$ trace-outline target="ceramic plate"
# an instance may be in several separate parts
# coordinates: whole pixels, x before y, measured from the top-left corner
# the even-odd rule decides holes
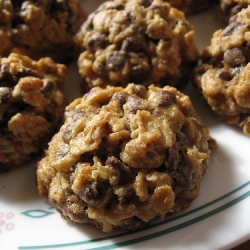
[[[243,134],[241,130],[217,120],[215,116],[190,84],[182,91],[189,94],[197,111],[210,130],[212,137],[218,142],[218,149],[212,152],[209,166],[201,184],[200,195],[189,208],[166,218],[162,221],[156,220],[146,229],[133,233],[118,231],[113,234],[105,234],[88,225],[79,225],[62,220],[59,214],[47,201],[46,197],[39,197],[36,187],[36,178],[35,173],[36,159],[28,163],[22,168],[0,175],[0,250],[13,249],[117,249],[167,249],[172,250],[177,249],[194,250],[229,249],[250,238],[250,218],[249,214],[250,202],[250,159],[249,148],[250,138]],[[200,51],[209,44],[213,32],[223,26],[217,19],[214,9],[188,19],[194,25],[196,32],[196,40]],[[68,98],[72,99],[77,96],[80,80],[75,66],[71,64],[65,88]],[[102,1],[81,1],[89,11],[93,11]]]

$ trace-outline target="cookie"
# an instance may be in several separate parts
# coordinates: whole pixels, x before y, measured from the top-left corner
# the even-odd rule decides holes
[[[27,161],[30,157],[36,153],[50,140],[52,135],[58,130],[62,122],[63,114],[65,106],[64,96],[61,90],[67,69],[64,65],[56,63],[49,58],[45,58],[35,61],[26,56],[12,53],[8,58],[0,57],[0,172],[6,171],[15,166],[21,166],[23,162]]]
[[[163,218],[167,214],[186,208],[199,194],[200,182],[207,168],[210,154],[210,144],[211,140],[209,132],[195,111],[189,98],[173,87],[167,86],[162,88],[151,85],[147,89],[144,85],[129,84],[126,88],[111,86],[105,88],[95,87],[82,97],[75,100],[67,107],[65,112],[66,120],[60,130],[51,140],[45,157],[38,163],[37,174],[37,182],[40,195],[48,195],[49,202],[59,211],[64,219],[79,223],[90,223],[105,232],[110,232],[117,228],[128,230],[136,230],[146,227],[150,221],[159,216]]]
[[[162,0],[143,1],[137,0],[131,0],[127,1],[119,0],[103,2],[97,10],[90,14],[86,22],[81,27],[74,40],[80,52],[78,63],[79,72],[83,80],[83,86],[87,84],[90,88],[96,86],[104,86],[108,85],[124,87],[131,82],[148,86],[152,83],[159,86],[163,86],[167,83],[172,86],[178,86],[187,82],[190,69],[196,65],[199,55],[194,39],[194,31],[192,26],[186,19],[184,14],[176,9],[172,8],[170,4]]]
[[[72,59],[73,53],[73,43],[72,39],[82,23],[86,20],[87,14],[86,10],[82,8],[79,0],[60,0],[45,0],[33,1],[1,1],[0,8],[0,56],[7,56],[11,52],[16,52],[24,54],[36,60],[43,57],[50,57],[55,61],[65,63]]]
[[[210,6],[211,6],[214,1],[215,0],[166,0],[166,2],[168,2],[174,7],[184,12],[187,16],[190,15],[199,13],[205,10]]]
[[[247,7],[250,2],[249,0],[220,0],[220,4],[218,5],[217,10],[218,15],[221,20],[228,24],[229,19],[242,10],[242,9]]]
[[[211,43],[203,52],[201,65],[194,70],[194,83],[198,88],[212,109],[219,118],[226,121],[229,124],[233,124],[239,126],[246,135],[250,135],[250,86],[249,82],[250,76],[250,30],[249,26],[250,20],[250,7],[241,10],[225,29],[221,29],[215,32],[211,41]]]

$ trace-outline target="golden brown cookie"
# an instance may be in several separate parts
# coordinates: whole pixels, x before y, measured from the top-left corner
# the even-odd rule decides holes
[[[162,218],[167,214],[189,206],[192,200],[199,195],[200,182],[207,168],[210,154],[209,144],[210,140],[209,132],[195,111],[189,98],[173,87],[166,86],[162,88],[152,85],[147,88],[141,85],[129,84],[126,88],[110,86],[103,88],[97,87],[93,88],[81,98],[77,99],[66,108],[66,120],[59,133],[54,136],[49,145],[46,155],[38,164],[37,175],[38,187],[40,195],[48,195],[49,202],[60,212],[63,218],[79,223],[90,223],[105,232],[110,232],[116,228],[121,228],[127,230],[137,230],[143,228],[154,218],[158,216]]]
[[[90,87],[111,85],[124,87],[131,82],[147,86],[153,83],[163,87],[167,83],[172,86],[176,86],[187,82],[190,70],[197,62],[199,55],[194,39],[194,31],[192,26],[186,19],[184,14],[176,9],[172,8],[170,4],[162,0],[143,1],[137,0],[116,0],[114,1],[106,1],[94,12],[90,15],[75,37],[75,41],[81,52],[78,61],[79,72],[85,83]]]
[[[219,117],[228,123],[240,126],[245,134],[250,135],[250,62],[250,7],[241,10],[225,29],[221,29],[215,32],[210,45],[203,52],[201,65],[196,68],[194,74],[194,82],[212,109]]]
[[[24,54],[36,60],[43,57],[51,57],[53,60],[64,63],[69,61],[73,56],[73,45],[72,38],[75,34],[80,26],[86,19],[87,15],[86,11],[82,8],[79,0],[60,0],[18,1],[12,1],[1,1],[0,6],[0,56],[7,56],[12,51]]]
[[[57,130],[61,124],[65,105],[64,97],[61,90],[67,69],[64,65],[55,63],[49,58],[45,58],[35,61],[26,56],[12,53],[8,58],[0,57],[0,172],[6,171],[15,166],[21,166],[23,162],[30,158],[31,155],[38,152]]]
[[[249,0],[220,0],[220,3],[217,8],[217,12],[220,19],[226,23],[228,23],[229,19],[242,10],[242,9],[247,7],[250,2]]]

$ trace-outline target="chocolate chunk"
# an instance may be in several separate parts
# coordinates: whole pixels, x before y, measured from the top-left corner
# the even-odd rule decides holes
[[[113,195],[111,190],[109,187],[109,185],[104,185],[109,183],[102,183],[102,188],[100,187],[98,187],[98,183],[94,181],[93,182],[88,182],[83,184],[85,185],[78,191],[78,196],[88,204],[91,206],[96,207],[105,207],[109,202]]]
[[[125,190],[124,196],[120,197],[119,198],[119,204],[123,205],[127,204],[131,204],[134,203],[134,199],[137,197],[133,188],[134,187],[129,186],[131,187],[128,187],[124,188]]]
[[[133,92],[134,90],[134,94],[141,98],[145,98],[147,93],[147,90],[145,86],[136,84],[134,87]]]
[[[238,26],[241,26],[241,24],[237,22],[233,22],[229,24],[223,31],[221,35],[221,37],[224,37],[232,35],[235,31],[236,30],[240,27]]]
[[[229,81],[233,78],[232,74],[228,71],[224,69],[220,69],[220,71],[219,69],[216,75],[217,77],[225,81]]]
[[[11,93],[9,88],[5,87],[0,87],[0,110],[1,108],[2,107],[8,105],[8,104],[10,101],[11,97]]]
[[[145,101],[141,98],[134,94],[130,96],[127,99],[127,103],[129,112],[134,113],[134,114],[139,110],[147,110],[148,106],[147,102]]]
[[[118,70],[122,68],[126,61],[126,52],[122,51],[114,51],[107,54],[106,65],[109,70],[114,70],[114,71]]]
[[[133,231],[141,229],[147,226],[148,223],[143,221],[140,219],[134,216],[134,217],[129,218],[121,220],[119,223],[119,226],[123,229],[131,231]]]
[[[128,184],[134,180],[135,175],[132,170],[121,161],[115,157],[113,156],[109,157],[108,157],[106,161],[106,165],[111,166],[113,167],[115,171],[114,171],[118,177],[118,181],[117,184],[122,185],[126,183]]]
[[[105,35],[98,32],[93,33],[92,35],[87,42],[87,47],[90,51],[94,51],[98,49],[103,48],[107,45],[107,40]]]
[[[229,49],[225,51],[223,61],[230,67],[236,67],[242,65],[244,65],[246,63],[246,59],[243,52],[240,48],[236,47],[235,48]]]
[[[127,92],[125,92],[121,91],[123,92],[118,92],[113,95],[110,101],[113,102],[118,102],[122,105],[125,104],[127,99],[129,95]]]
[[[176,104],[177,102],[176,97],[172,92],[164,90],[163,90],[159,92],[158,92],[155,97],[157,98],[157,106],[161,107],[166,108],[173,104]]]

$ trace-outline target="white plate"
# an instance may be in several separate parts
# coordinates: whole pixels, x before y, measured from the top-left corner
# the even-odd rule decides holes
[[[188,85],[183,92],[190,95],[196,109],[211,132],[212,137],[216,139],[219,147],[212,153],[209,167],[202,181],[200,195],[189,208],[167,218],[163,221],[156,221],[146,229],[131,233],[118,231],[114,234],[105,234],[88,225],[78,225],[62,220],[58,212],[50,206],[45,197],[39,197],[37,192],[36,185],[35,169],[36,165],[35,160],[22,168],[0,175],[0,250],[13,249],[113,249],[119,248],[128,249],[172,249],[199,250],[228,249],[250,238],[250,218],[249,214],[250,202],[250,181],[249,146],[250,138],[246,136],[237,128],[219,121],[192,87]],[[188,18],[194,25],[196,32],[196,39],[200,50],[209,44],[213,32],[223,25],[217,20],[214,9],[202,14]],[[72,64],[67,80],[67,94],[70,99],[77,95],[80,80],[77,74],[76,68]],[[92,1],[86,0],[82,2],[90,11],[94,10],[101,1]]]

